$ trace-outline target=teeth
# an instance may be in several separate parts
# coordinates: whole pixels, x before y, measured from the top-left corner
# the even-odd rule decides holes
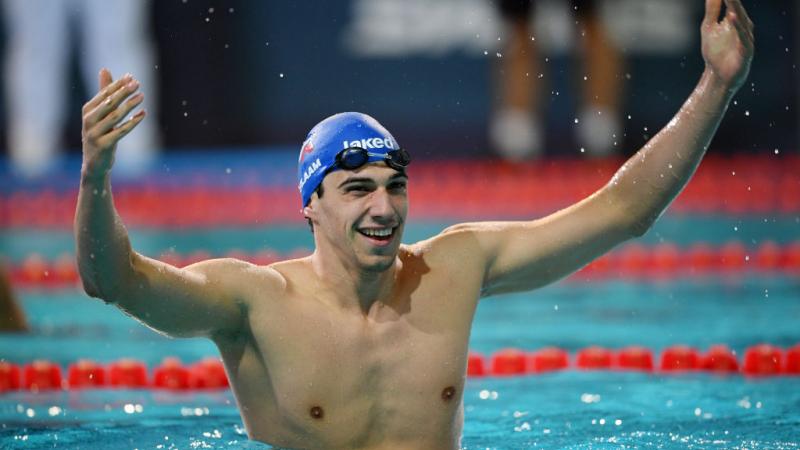
[[[387,228],[385,229],[366,229],[362,230],[362,233],[368,236],[377,237],[384,237],[388,236],[392,234],[392,230],[391,228]]]

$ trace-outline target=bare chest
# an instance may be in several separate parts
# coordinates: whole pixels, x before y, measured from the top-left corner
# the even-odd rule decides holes
[[[255,328],[260,321],[256,313],[252,318],[253,359],[261,360],[257,367],[264,373],[241,384],[253,387],[248,396],[254,404],[251,410],[267,422],[278,424],[291,434],[325,446],[367,446],[369,441],[381,442],[396,436],[435,436],[439,439],[456,439],[460,432],[461,408],[469,325],[456,320],[432,320],[430,316],[417,317],[411,312],[396,316],[389,314],[385,320],[372,320],[337,315],[323,309],[298,308],[264,329]]]

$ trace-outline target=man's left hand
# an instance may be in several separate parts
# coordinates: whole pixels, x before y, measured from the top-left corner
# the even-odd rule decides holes
[[[723,0],[706,0],[706,15],[701,27],[702,52],[707,68],[731,91],[737,91],[747,78],[754,52],[754,45],[753,24],[746,12],[740,0],[724,0],[725,8],[725,16],[719,20]]]

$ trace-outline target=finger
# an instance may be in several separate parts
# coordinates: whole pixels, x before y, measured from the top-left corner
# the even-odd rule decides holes
[[[109,148],[135,128],[144,118],[146,115],[146,110],[141,110],[129,119],[98,140],[98,145],[102,148]]]
[[[752,22],[742,4],[740,0],[725,0],[726,7],[733,10],[736,14],[742,21],[745,24],[749,27],[752,27]]]
[[[126,74],[125,76],[112,82],[103,88],[90,100],[84,105],[83,109],[84,115],[94,109],[110,95],[126,83],[132,80],[132,76],[130,74]]]
[[[99,90],[102,90],[112,83],[113,79],[111,74],[109,70],[105,68],[102,68],[99,73]]]
[[[112,129],[122,120],[137,106],[143,102],[144,94],[140,92],[131,97],[120,106],[112,111],[96,124],[94,131],[96,134],[101,135]]]
[[[726,20],[734,27],[736,31],[740,41],[746,49],[751,49],[753,46],[753,37],[743,22],[742,18],[736,14],[733,10],[728,10],[728,13],[726,15]]]
[[[703,23],[706,25],[717,23],[719,20],[722,4],[722,0],[706,0],[706,14]]]
[[[139,88],[139,84],[137,80],[132,80],[123,85],[110,95],[106,97],[104,101],[100,102],[95,108],[87,113],[84,117],[85,124],[91,126],[105,118],[109,113],[117,108],[121,104],[123,100],[131,95]]]

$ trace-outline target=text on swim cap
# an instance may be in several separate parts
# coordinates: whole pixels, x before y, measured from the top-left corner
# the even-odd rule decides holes
[[[304,185],[308,180],[321,166],[321,162],[319,158],[318,158],[310,164],[308,168],[304,172],[299,184],[299,189],[303,190],[302,189]]]
[[[346,149],[356,147],[366,149],[376,149],[385,148],[394,149],[394,144],[391,138],[382,138],[376,137],[374,138],[362,139],[358,140],[346,141],[348,140],[343,141],[343,149]]]

